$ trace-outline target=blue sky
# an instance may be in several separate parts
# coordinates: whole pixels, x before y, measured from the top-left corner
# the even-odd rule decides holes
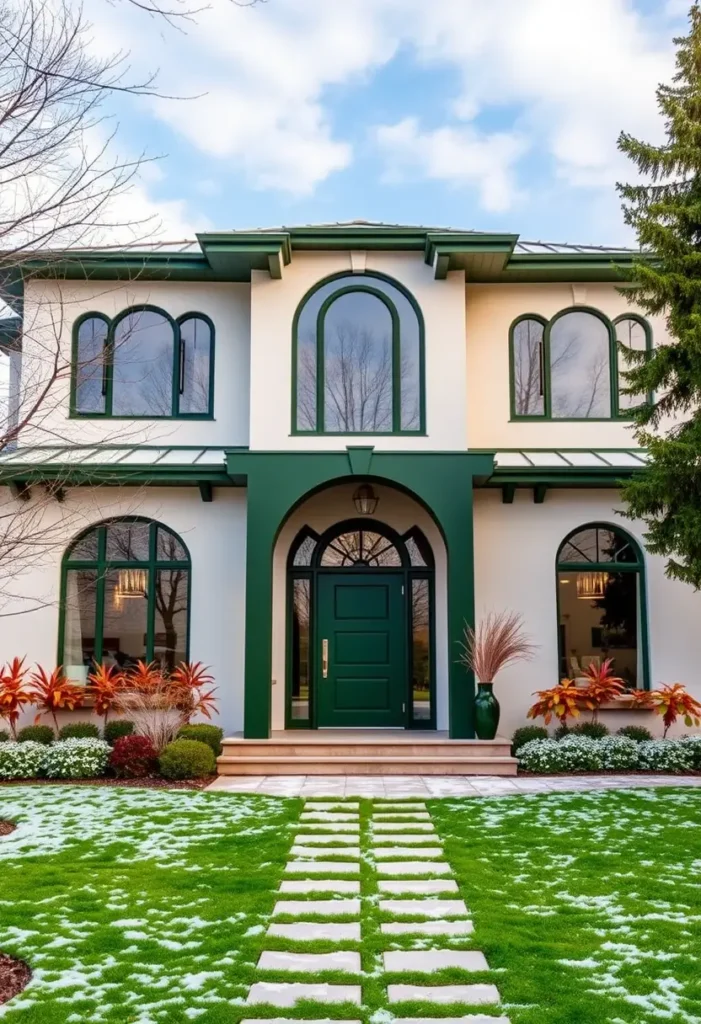
[[[194,231],[360,218],[518,232],[522,238],[609,244],[633,243],[621,217],[614,181],[632,178],[632,169],[615,149],[620,129],[657,141],[663,125],[655,106],[654,87],[673,73],[672,36],[684,30],[687,0],[270,0],[245,9],[227,0],[213,0],[183,32],[159,22],[128,4],[89,0],[95,52],[127,51],[135,77],[157,69],[160,90],[190,99],[142,98],[113,101],[110,110],[119,127],[116,144],[122,156],[143,152],[161,158],[145,168],[139,183],[119,211],[124,219],[157,216],[151,230],[164,240],[192,236]]]

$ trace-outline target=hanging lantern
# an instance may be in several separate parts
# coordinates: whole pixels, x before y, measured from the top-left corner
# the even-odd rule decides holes
[[[117,585],[114,592],[114,605],[117,610],[122,610],[124,600],[135,599],[143,599],[147,597],[147,569],[123,569],[118,571]]]
[[[598,600],[604,598],[609,576],[607,572],[584,572],[577,574],[576,591],[577,589],[577,598],[583,600]]]
[[[357,512],[361,515],[372,515],[376,510],[379,500],[370,484],[363,484],[358,487],[353,496],[353,501]]]

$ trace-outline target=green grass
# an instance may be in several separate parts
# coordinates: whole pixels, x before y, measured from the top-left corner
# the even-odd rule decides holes
[[[506,1008],[472,1008],[471,1012],[506,1013],[517,1024],[698,1024],[701,1012],[701,793],[689,790],[637,790],[427,802],[475,924],[472,938],[381,936],[377,887],[366,828],[373,802],[361,799],[362,944],[341,943],[362,952],[362,976],[261,973],[254,967],[263,948],[327,952],[338,946],[323,942],[301,944],[264,936],[303,802],[298,800],[193,792],[19,786],[0,790],[0,816],[17,821],[18,831],[0,840],[0,948],[28,960],[35,973],[29,989],[0,1010],[10,1024],[70,1024],[82,1022],[234,1024],[244,1016],[361,1018],[370,1024],[381,1024],[387,1019],[386,983],[394,981],[423,983],[495,982]],[[291,1011],[242,1005],[253,981],[327,981],[362,984],[364,1007],[305,1005]],[[381,952],[431,947],[480,949],[486,954],[491,972],[467,975],[455,969],[434,974],[388,975],[382,971]],[[456,1016],[469,1008],[405,1003],[398,1012],[406,1016]],[[344,855],[341,847],[330,847],[329,859]]]

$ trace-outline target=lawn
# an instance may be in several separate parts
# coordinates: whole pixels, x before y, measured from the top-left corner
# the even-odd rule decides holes
[[[29,960],[35,975],[27,990],[0,1009],[0,1018],[14,1024],[106,1022],[233,1024],[244,1016],[266,1016],[266,1008],[242,1005],[250,983],[262,979],[255,966],[262,949],[297,949],[286,940],[264,937],[303,801],[199,792],[16,786],[0,790],[0,816],[18,822],[18,830],[0,840],[0,949]],[[388,948],[420,949],[429,944],[482,949],[492,971],[468,980],[496,982],[512,1024],[699,1024],[701,1014],[701,792],[671,789],[429,801],[429,808],[476,924],[472,939],[381,938],[374,871],[367,858],[361,864],[363,977],[330,976],[328,980],[362,982],[364,1005],[267,1011],[268,1016],[360,1017],[375,1024],[387,1021],[386,982],[409,979],[383,975],[379,953]],[[404,1015],[454,1016],[457,1007],[415,1004],[402,1007]],[[442,971],[437,983],[465,981],[460,971]],[[335,947],[317,941],[303,948],[323,952]],[[283,974],[266,976],[266,980],[303,980]],[[361,816],[364,822],[372,804],[361,800]]]

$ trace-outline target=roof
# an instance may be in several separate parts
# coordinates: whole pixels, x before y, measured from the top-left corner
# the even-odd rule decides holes
[[[151,242],[132,247],[107,246],[28,254],[24,262],[35,274],[45,269],[73,278],[121,279],[125,278],[224,281],[249,281],[254,270],[268,271],[273,278],[279,278],[298,251],[421,251],[439,280],[451,271],[464,269],[468,282],[560,280],[621,280],[637,251],[630,248],[521,240],[517,234],[365,221],[351,221],[325,224],[271,227],[247,230],[239,229],[198,234],[196,239]]]

